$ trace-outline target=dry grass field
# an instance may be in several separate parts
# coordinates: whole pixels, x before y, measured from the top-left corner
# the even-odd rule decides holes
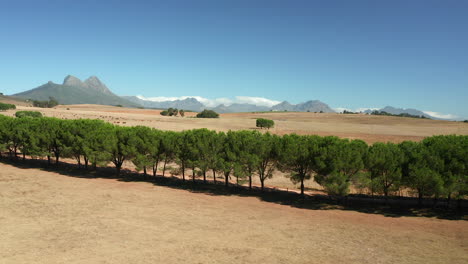
[[[17,106],[18,110],[29,110],[40,111],[46,116],[70,119],[84,118],[101,119],[114,124],[130,126],[143,125],[160,129],[179,131],[196,128],[206,128],[219,131],[250,129],[255,129],[255,119],[260,117],[275,120],[275,127],[269,132],[282,135],[289,133],[327,135],[332,135],[347,138],[364,140],[369,143],[380,141],[400,142],[404,140],[420,140],[428,136],[443,134],[459,134],[468,135],[468,123],[421,119],[386,116],[373,116],[360,114],[354,115],[347,115],[331,113],[303,113],[296,112],[284,113],[238,113],[222,114],[219,119],[201,119],[193,118],[195,113],[186,112],[186,117],[171,117],[161,116],[159,110],[121,108],[119,107],[94,105],[66,105],[51,109],[37,108],[25,106]],[[9,111],[2,114],[13,115],[15,111]]]
[[[35,168],[21,167],[0,163],[0,263],[389,263],[468,263],[468,221],[405,216],[393,217],[347,210],[302,209],[263,200],[258,197],[201,193],[144,182],[127,182],[115,179],[97,178],[81,178]],[[101,119],[117,125],[143,125],[165,130],[178,131],[195,128],[205,128],[223,131],[255,128],[255,117],[274,119],[276,126],[270,132],[278,134],[290,133],[328,135],[362,139],[369,143],[384,141],[420,140],[428,136],[439,134],[468,134],[467,123],[380,116],[300,113],[248,113],[224,114],[218,119],[193,119],[194,113],[186,113],[186,117],[163,117],[158,110],[132,109],[107,106],[83,105],[60,106],[54,109],[37,108],[19,105],[17,110],[33,110],[42,112],[46,116],[68,119],[85,118]],[[277,174],[266,182],[267,186],[292,189],[296,187],[286,178]],[[312,181],[307,181],[305,186],[311,189],[320,188]],[[16,111],[8,111],[1,114],[13,116]],[[126,169],[133,169],[131,163],[126,163]]]
[[[333,263],[468,263],[468,222],[459,220],[444,220],[422,217],[388,217],[381,215],[339,210],[319,210],[301,209],[263,201],[255,197],[242,197],[234,195],[212,195],[159,186],[145,182],[125,182],[113,179],[72,177],[35,168],[24,168],[0,163],[0,263]]]

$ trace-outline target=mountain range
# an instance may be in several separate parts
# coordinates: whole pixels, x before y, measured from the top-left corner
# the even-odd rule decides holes
[[[13,96],[25,99],[42,100],[47,100],[51,97],[53,97],[61,104],[91,104],[114,105],[120,105],[128,107],[139,107],[140,105],[116,95],[109,90],[106,85],[99,80],[96,76],[91,76],[83,82],[74,76],[68,75],[65,78],[62,84],[56,84],[51,81],[36,88],[23,92],[15,94]]]
[[[64,78],[63,84],[56,84],[51,81],[36,88],[12,95],[18,98],[38,100],[47,100],[52,96],[61,104],[87,104],[118,105],[129,107],[138,107],[162,109],[173,108],[195,111],[201,111],[205,109],[210,109],[220,113],[243,112],[282,111],[307,112],[322,112],[329,113],[335,111],[326,104],[318,100],[310,100],[303,103],[294,104],[284,101],[272,106],[266,106],[244,103],[221,104],[214,107],[209,107],[195,98],[189,98],[163,101],[147,99],[140,96],[119,96],[115,94],[102,82],[94,75],[83,81],[76,77],[69,75]],[[423,116],[434,119],[440,119],[416,109],[405,109],[388,106],[378,110],[398,115],[398,114],[407,113],[413,115]],[[367,110],[363,113],[371,113],[373,110]]]
[[[410,108],[405,109],[403,108],[396,108],[391,106],[387,106],[385,107],[378,110],[378,111],[382,112],[386,112],[395,115],[404,114],[408,114],[418,116],[423,116],[427,118],[436,119],[441,119],[429,115],[419,110]],[[363,112],[366,113],[370,113],[374,111],[375,110],[367,110]]]

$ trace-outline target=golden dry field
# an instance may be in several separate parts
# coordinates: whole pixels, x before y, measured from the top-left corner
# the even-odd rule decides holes
[[[461,220],[446,220],[423,217],[394,217],[343,210],[320,210],[302,209],[250,197],[196,193],[186,190],[155,185],[148,182],[131,182],[102,178],[82,178],[43,170],[0,163],[0,263],[7,263],[339,263],[468,263],[468,222]]]
[[[291,112],[241,113],[221,114],[219,119],[201,119],[193,118],[196,113],[187,112],[185,117],[169,117],[160,115],[160,110],[123,108],[119,107],[96,105],[62,105],[52,109],[18,106],[18,110],[27,110],[40,111],[46,116],[67,119],[87,118],[104,120],[114,124],[130,126],[142,125],[164,130],[180,131],[197,128],[206,128],[219,131],[255,129],[255,118],[267,118],[275,121],[275,127],[269,132],[280,135],[289,133],[327,135],[333,135],[353,139],[361,139],[369,143],[381,141],[400,142],[406,140],[420,140],[428,136],[444,134],[453,134],[468,135],[468,123],[435,120],[386,116],[375,116],[360,114],[350,114]],[[16,111],[10,110],[1,114],[13,116]]]
[[[370,213],[334,208],[305,209],[265,200],[260,197],[197,192],[181,188],[173,188],[152,183],[95,177],[91,178],[0,162],[0,263],[392,263],[468,263],[468,221],[439,219],[431,217],[389,216],[382,213]],[[467,123],[381,116],[301,113],[246,113],[224,114],[218,119],[195,119],[193,113],[186,113],[186,117],[163,117],[159,110],[137,109],[90,105],[68,105],[51,109],[17,106],[18,110],[33,110],[42,112],[45,116],[69,119],[84,118],[101,119],[114,124],[130,126],[143,125],[165,130],[178,131],[195,128],[205,128],[223,131],[255,128],[255,117],[274,119],[276,126],[270,132],[278,134],[290,133],[328,135],[362,139],[369,143],[384,141],[420,140],[427,136],[442,134],[468,134]],[[273,178],[266,181],[266,186],[292,190],[298,188],[277,171]],[[321,188],[312,181],[305,181],[310,194]],[[1,114],[13,116],[15,112],[10,110]],[[132,163],[127,162],[124,168],[133,169]],[[68,158],[64,162],[74,162]]]

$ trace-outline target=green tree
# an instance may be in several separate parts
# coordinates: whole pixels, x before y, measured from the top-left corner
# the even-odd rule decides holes
[[[402,176],[401,168],[403,163],[403,154],[398,145],[391,143],[379,143],[379,142],[372,145],[369,149],[366,162],[366,166],[370,174],[372,185],[371,190],[374,191],[382,192],[387,199],[389,192],[396,190],[399,186]]]
[[[206,109],[196,115],[197,118],[219,118],[219,114],[212,110],[208,110]]]
[[[340,139],[336,137],[326,137],[322,139],[324,143],[321,150],[321,163],[318,174],[315,178],[316,182],[323,186],[326,192],[333,195],[346,196],[349,192],[349,188],[353,179],[360,171],[364,169],[364,161],[368,148],[367,144],[361,140],[356,140]]]
[[[143,170],[144,176],[147,177],[147,168],[153,164],[151,156],[152,152],[152,147],[153,139],[152,141],[153,133],[153,129],[143,126],[137,126],[133,127],[135,136],[135,142],[134,140],[135,147],[137,151],[132,160],[137,170]]]
[[[129,127],[114,126],[112,133],[109,135],[110,139],[110,157],[111,161],[115,166],[118,175],[120,174],[122,166],[124,161],[133,159],[137,153],[134,129]]]
[[[259,118],[260,119],[256,119],[256,127],[265,128],[269,129],[270,128],[274,127],[274,121],[269,119]]]
[[[256,134],[254,143],[255,147],[255,154],[258,157],[256,167],[259,178],[261,185],[261,190],[264,191],[264,184],[265,180],[273,177],[273,173],[277,165],[278,161],[279,150],[278,148],[280,145],[280,139],[278,136],[268,133],[264,134]]]
[[[256,140],[262,136],[258,131],[236,131],[231,133],[236,143],[233,146],[233,151],[236,158],[235,163],[235,175],[238,177],[248,176],[249,188],[250,190],[252,187],[252,178],[254,174],[257,169],[257,166],[260,162],[260,158],[256,151],[256,147],[258,140]]]
[[[316,136],[301,136],[294,134],[289,135],[282,136],[282,141],[280,155],[280,169],[284,172],[289,172],[289,179],[295,184],[300,183],[301,195],[304,196],[304,181],[310,179],[316,168],[315,161],[319,154],[320,141],[320,137]]]

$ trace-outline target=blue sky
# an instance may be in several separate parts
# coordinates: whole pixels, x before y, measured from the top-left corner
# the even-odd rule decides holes
[[[456,0],[354,1],[275,1],[235,0],[217,1],[78,1],[56,0],[42,1],[0,0],[0,92],[11,94],[36,87],[50,80],[60,83],[68,73],[83,79],[95,74],[116,93],[122,95],[142,95],[146,97],[162,97],[199,96],[211,99],[243,96],[268,98],[272,100],[297,103],[316,98],[335,108],[383,107],[389,105],[455,115],[461,118],[468,118],[468,1]]]

